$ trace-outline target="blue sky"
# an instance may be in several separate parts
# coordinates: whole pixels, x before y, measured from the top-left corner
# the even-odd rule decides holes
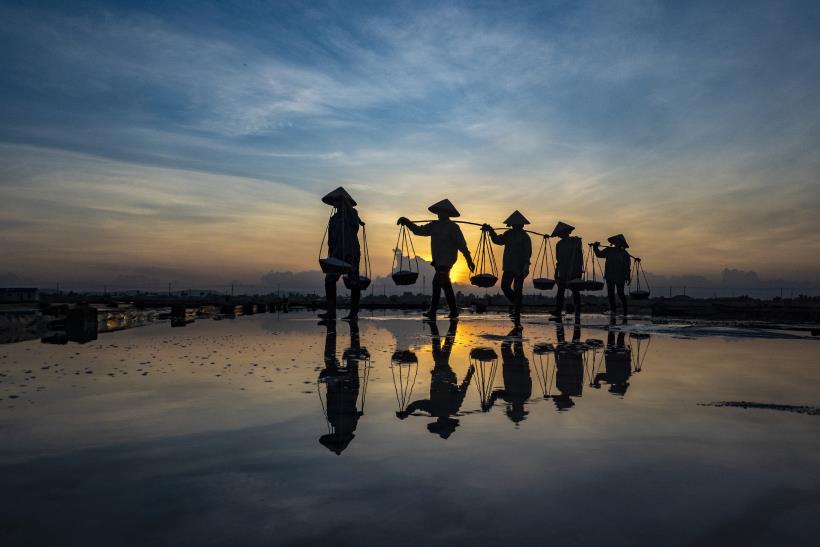
[[[624,231],[654,272],[712,274],[726,267],[760,271],[762,276],[818,280],[820,185],[820,5],[816,2],[614,2],[462,3],[107,2],[5,2],[0,9],[0,191],[5,269],[36,280],[49,276],[102,279],[148,267],[180,279],[241,279],[252,283],[269,270],[313,270],[326,212],[317,197],[341,183],[357,197],[368,226],[377,268],[388,269],[397,215],[424,216],[426,205],[446,196],[454,201],[468,219],[498,223],[517,207],[545,231],[560,218],[575,224],[589,241]]]

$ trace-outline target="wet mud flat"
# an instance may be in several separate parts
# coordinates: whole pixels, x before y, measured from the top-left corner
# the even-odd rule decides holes
[[[743,324],[659,323],[639,318],[611,326],[604,316],[586,315],[580,325],[550,323],[541,316],[526,316],[519,332],[501,315],[468,315],[458,322],[423,323],[415,313],[384,311],[362,318],[355,326],[341,321],[320,326],[310,313],[253,315],[227,320],[197,319],[178,329],[166,321],[105,333],[85,342],[47,343],[34,339],[0,346],[0,482],[0,541],[4,545],[251,545],[472,544],[479,540],[531,545],[717,545],[809,545],[820,535],[820,507],[818,423],[820,342],[802,331],[751,328]]]

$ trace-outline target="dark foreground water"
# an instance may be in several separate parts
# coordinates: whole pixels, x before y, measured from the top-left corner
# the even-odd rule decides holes
[[[634,323],[609,328],[603,318],[585,317],[580,330],[530,317],[519,336],[500,316],[465,318],[458,324],[424,324],[415,317],[389,313],[360,320],[357,329],[343,322],[327,328],[308,315],[257,316],[218,321],[202,320],[174,330],[166,323],[107,334],[87,344],[54,345],[31,341],[0,347],[0,545],[486,545],[814,545],[820,534],[820,341],[783,333]]]

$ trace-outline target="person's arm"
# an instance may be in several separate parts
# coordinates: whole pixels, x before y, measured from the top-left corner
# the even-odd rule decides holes
[[[632,271],[632,263],[630,255],[627,252],[626,257],[626,267],[627,271],[626,278],[626,282],[627,284],[631,284],[632,278],[631,279]]]
[[[593,243],[593,249],[596,256],[600,258],[606,258],[608,249],[601,249],[600,246],[600,242],[597,241]]]
[[[420,226],[411,221],[405,217],[400,217],[397,222],[397,224],[406,226],[414,235],[423,236],[432,236],[432,223],[430,223]]]
[[[481,229],[487,232],[492,242],[497,245],[503,246],[506,241],[503,235],[498,235],[494,229],[488,224],[484,224]]]
[[[456,224],[454,234],[456,246],[458,250],[462,253],[466,261],[471,272],[475,270],[475,265],[473,261],[465,239],[461,230]]]

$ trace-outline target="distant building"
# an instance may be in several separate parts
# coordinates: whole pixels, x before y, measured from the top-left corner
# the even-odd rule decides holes
[[[0,303],[24,303],[37,302],[39,299],[39,292],[37,288],[0,288]]]

